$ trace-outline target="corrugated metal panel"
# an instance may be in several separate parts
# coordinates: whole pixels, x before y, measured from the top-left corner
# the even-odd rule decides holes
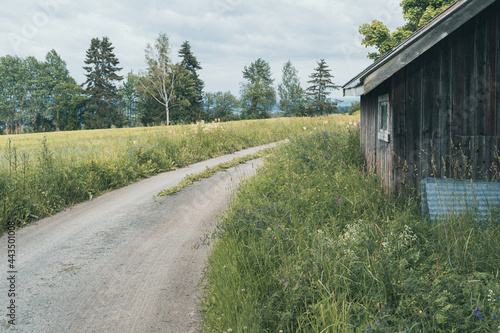
[[[432,178],[424,178],[421,183],[422,203],[422,211],[424,215],[428,215],[432,221],[451,214],[461,214],[465,212],[473,212],[477,211],[479,218],[489,218],[491,209],[500,209],[500,182],[473,181],[469,180],[444,179]]]

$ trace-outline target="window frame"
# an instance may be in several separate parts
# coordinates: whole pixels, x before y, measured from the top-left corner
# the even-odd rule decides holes
[[[378,119],[377,123],[378,139],[385,142],[390,142],[390,102],[389,93],[378,96]],[[384,124],[382,123],[383,109],[386,105],[386,123]],[[385,129],[384,127],[385,124]]]

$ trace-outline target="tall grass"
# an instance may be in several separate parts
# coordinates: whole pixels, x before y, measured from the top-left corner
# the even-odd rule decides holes
[[[342,121],[349,121],[350,117],[338,115],[337,116],[318,118],[287,118],[227,123],[217,123],[162,127],[65,132],[11,136],[0,136],[0,230],[4,229],[6,223],[13,222],[20,226],[40,218],[51,215],[75,203],[90,199],[102,193],[131,183],[139,179],[213,157],[254,146],[284,139],[296,132],[322,128],[335,119]]]
[[[495,332],[500,331],[500,227],[497,219],[480,228],[472,216],[457,216],[434,225],[422,217],[417,202],[394,199],[389,201],[374,175],[366,171],[360,150],[358,128],[338,126],[292,140],[288,145],[280,147],[256,176],[240,187],[229,210],[221,216],[216,231],[203,242],[213,246],[205,275],[205,293],[203,299],[204,324],[206,332]]]

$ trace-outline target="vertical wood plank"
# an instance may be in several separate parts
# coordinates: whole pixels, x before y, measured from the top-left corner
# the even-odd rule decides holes
[[[406,71],[404,67],[392,77],[391,88],[391,103],[394,127],[393,128],[393,151],[394,187],[395,192],[405,194],[405,176],[404,167],[406,159],[406,121],[405,93]]]
[[[496,135],[500,137],[500,5],[497,0],[495,4],[495,10],[496,32],[496,36],[495,40],[496,50],[495,55],[496,59],[495,64],[495,96],[496,130]]]
[[[457,178],[459,173],[457,165],[458,153],[461,142],[460,136],[462,135],[464,119],[464,92],[463,79],[464,75],[463,58],[463,29],[459,29],[452,34],[451,62],[452,66],[452,113],[450,131],[451,150],[449,158],[450,160],[450,178]]]
[[[440,171],[438,177],[451,178],[449,157],[451,153],[451,132],[452,110],[452,103],[451,99],[452,95],[452,83],[451,78],[452,68],[451,55],[452,49],[451,40],[449,37],[444,43],[441,49],[440,78],[440,88],[439,93],[441,97],[441,104],[439,110],[439,116],[437,130],[438,134],[436,136],[435,140],[439,147],[439,153],[436,159],[439,159],[439,169]]]
[[[440,148],[438,139],[440,133],[437,132],[435,127],[439,122],[439,117],[442,99],[439,93],[440,81],[440,60],[442,44],[438,44],[437,46],[430,49],[423,57],[423,70],[422,115],[421,119],[422,123],[421,134],[421,173],[422,177],[434,176],[433,170],[439,162],[436,153],[439,154]]]
[[[496,56],[498,48],[497,41],[497,27],[498,29],[496,18],[494,15],[487,15],[487,27],[485,33],[487,33],[485,47],[486,60],[485,77],[486,82],[485,93],[486,93],[485,100],[485,136],[496,136],[496,121],[495,117],[496,107],[496,85],[497,87],[496,76],[497,67],[496,60]]]
[[[422,85],[422,57],[418,58],[407,66],[407,75],[406,100],[407,110],[406,114],[407,134],[406,146],[408,174],[407,177],[407,186],[410,191],[417,190],[417,180],[420,175],[420,165],[419,161],[420,151],[420,129],[421,115]]]

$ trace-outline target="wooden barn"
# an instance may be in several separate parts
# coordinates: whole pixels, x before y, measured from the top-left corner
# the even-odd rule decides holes
[[[473,179],[494,178],[499,172],[494,168],[500,164],[496,147],[500,147],[500,1],[490,0],[462,0],[455,3],[383,57],[360,73],[343,87],[344,95],[361,96],[361,143],[366,155],[368,166],[379,175],[386,188],[397,193],[406,193],[419,190],[421,180],[428,177],[437,178],[469,178]]]

